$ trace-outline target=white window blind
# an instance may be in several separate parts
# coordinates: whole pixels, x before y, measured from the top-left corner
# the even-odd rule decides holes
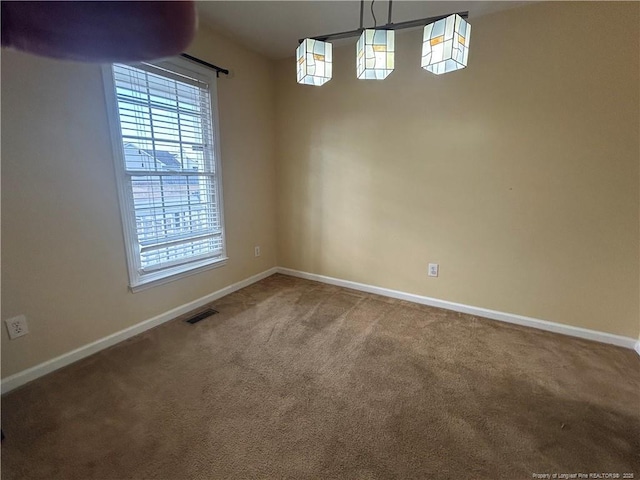
[[[119,147],[122,151],[121,194],[124,198],[123,219],[129,233],[129,264],[132,287],[214,263],[225,258],[219,172],[216,154],[211,92],[214,81],[211,75],[201,75],[189,64],[189,69],[179,68],[175,65],[129,65],[115,64],[111,69],[119,128]]]

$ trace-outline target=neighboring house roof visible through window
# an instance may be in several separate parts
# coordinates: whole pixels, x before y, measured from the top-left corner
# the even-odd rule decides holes
[[[125,160],[128,168],[155,169],[154,163],[154,159],[164,165],[168,170],[175,169],[180,169],[182,166],[176,156],[167,151],[161,150],[156,150],[154,156],[154,151],[149,149],[143,149],[132,143],[128,143],[124,145],[125,155]],[[149,162],[146,167],[145,162]]]

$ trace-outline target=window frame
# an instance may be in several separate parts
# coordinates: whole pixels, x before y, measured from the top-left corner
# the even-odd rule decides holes
[[[189,77],[194,74],[200,77],[205,77],[209,86],[209,93],[211,117],[211,133],[213,144],[213,165],[214,173],[212,179],[216,192],[217,213],[220,220],[222,248],[219,256],[194,261],[146,273],[142,272],[133,193],[130,176],[127,174],[124,147],[112,64],[103,65],[102,72],[110,135],[111,139],[118,196],[129,279],[129,288],[133,293],[170,282],[211,269],[226,265],[228,259],[226,251],[226,232],[224,216],[223,188],[218,111],[217,78],[214,72],[187,59],[175,57],[158,61],[144,62],[144,64]],[[130,66],[135,67],[141,63],[131,63]]]

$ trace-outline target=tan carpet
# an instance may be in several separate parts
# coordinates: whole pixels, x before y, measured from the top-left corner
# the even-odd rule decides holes
[[[84,479],[352,478],[369,479],[531,479],[534,473],[632,472],[640,479],[640,357],[632,351],[283,276],[278,274],[215,302],[221,313],[194,326],[175,320],[16,390],[2,398],[2,426],[7,437],[2,446],[2,479]]]

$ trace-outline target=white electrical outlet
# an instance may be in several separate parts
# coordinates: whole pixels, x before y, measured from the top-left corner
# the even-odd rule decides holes
[[[429,263],[428,266],[428,276],[434,277],[438,277],[439,271],[439,265],[435,263]]]
[[[5,321],[10,339],[14,339],[20,337],[29,333],[26,316],[20,315],[6,320]]]
[[[254,247],[255,257],[259,257],[261,255],[261,251],[260,246],[256,246]]]

